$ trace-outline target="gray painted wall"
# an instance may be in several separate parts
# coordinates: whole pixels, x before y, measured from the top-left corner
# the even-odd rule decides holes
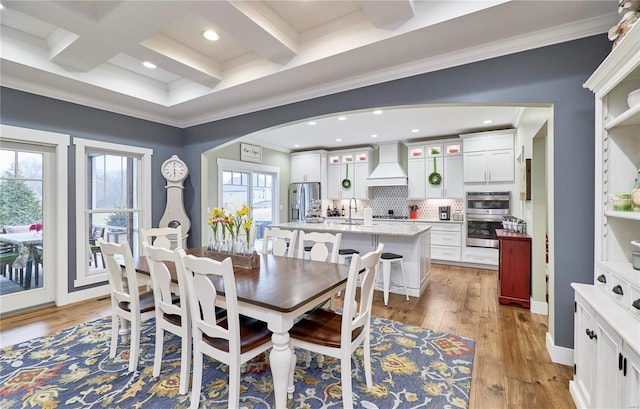
[[[159,171],[161,164],[174,153],[183,156],[182,133],[181,129],[70,103],[2,87],[0,91],[0,122],[4,124],[67,134],[74,138],[79,138],[151,148],[154,152],[152,159],[152,221],[156,226],[162,216],[166,204],[165,181]],[[69,207],[69,293],[82,288],[73,288],[76,266],[76,248],[75,167],[75,148],[71,145],[69,153],[69,177],[68,181]]]
[[[423,103],[551,103],[554,107],[554,134],[555,249],[555,345],[571,348],[573,344],[573,292],[569,286],[571,282],[592,282],[593,273],[594,117],[594,95],[581,87],[583,83],[608,54],[612,46],[604,34],[592,37],[371,86],[188,128],[182,131],[174,128],[2,88],[1,109],[2,123],[69,134],[78,137],[152,147],[155,151],[153,166],[157,170],[162,161],[172,153],[179,153],[193,171],[186,182],[185,207],[193,218],[189,245],[197,245],[203,226],[200,191],[200,155],[213,147],[261,129],[312,116],[364,108]],[[153,178],[154,203],[153,222],[158,224],[165,202],[163,181],[158,171]],[[74,195],[73,184],[70,179],[70,196]],[[71,221],[76,210],[69,208]],[[70,254],[70,260],[75,260],[75,254]]]

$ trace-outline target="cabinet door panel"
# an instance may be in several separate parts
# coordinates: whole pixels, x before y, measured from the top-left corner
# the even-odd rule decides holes
[[[594,401],[592,394],[594,386],[594,381],[596,376],[595,341],[587,335],[587,331],[595,331],[595,319],[591,310],[578,300],[576,306],[574,334],[575,350],[574,354],[576,369],[575,381],[581,393],[589,407],[593,406]]]
[[[622,343],[620,337],[605,323],[600,319],[596,318],[597,331],[596,350],[596,363],[597,382],[594,382],[595,392],[595,407],[600,408],[619,408],[619,389],[622,387],[620,379],[618,366]]]
[[[426,181],[427,177],[426,170],[425,159],[414,159],[408,161],[408,195],[409,199],[424,199],[426,196]]]
[[[464,165],[464,183],[485,182],[486,180],[486,152],[470,152],[467,150],[463,157]],[[465,142],[465,148],[466,146],[466,140]]]
[[[364,199],[368,198],[367,180],[369,173],[369,163],[357,163],[352,166],[354,170],[353,174],[352,183],[352,187],[353,193],[355,198],[360,199]]]
[[[341,166],[337,165],[328,166],[327,175],[327,193],[328,199],[337,199],[341,198]]]
[[[621,402],[621,407],[626,408],[640,408],[640,356],[633,351],[627,346],[627,345],[623,345],[623,355],[626,360],[626,375],[623,374],[624,378],[624,384],[622,390]]]
[[[444,156],[444,197],[449,198],[464,198],[463,169],[463,159],[462,155],[457,155],[453,156]]]
[[[514,182],[514,154],[512,149],[506,149],[504,150],[488,151],[487,162],[488,180],[491,182]]]
[[[443,198],[443,186],[444,180],[448,177],[444,174],[443,163],[443,156],[438,157],[431,157],[426,159],[426,173],[425,177],[427,178],[426,187],[426,198]],[[441,175],[442,179],[440,185],[433,185],[429,183],[428,178],[429,175],[434,172],[434,159],[435,161],[435,170]]]

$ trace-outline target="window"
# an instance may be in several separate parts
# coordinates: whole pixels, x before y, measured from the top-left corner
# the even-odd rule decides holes
[[[139,231],[141,227],[149,227],[151,215],[151,175],[150,166],[152,150],[147,149],[85,140],[75,139],[76,151],[76,205],[79,213],[83,216],[78,218],[77,229],[77,264],[76,285],[84,285],[107,280],[105,268],[98,243],[99,238],[118,243],[129,242],[134,256],[139,255]]]
[[[246,203],[251,209],[251,213],[257,232],[256,239],[262,239],[265,226],[277,222],[275,209],[277,193],[275,188],[279,169],[268,166],[218,159],[221,181],[221,206],[228,212],[234,212],[242,207]]]

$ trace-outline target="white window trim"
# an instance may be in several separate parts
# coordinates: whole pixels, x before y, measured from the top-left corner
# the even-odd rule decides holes
[[[55,253],[55,257],[45,258],[44,270],[57,272],[52,284],[53,301],[58,305],[63,304],[67,294],[68,270],[68,189],[68,148],[70,144],[70,135],[0,124],[0,141],[14,141],[20,143],[32,143],[47,146],[55,147],[55,167],[53,177],[56,182],[55,192],[51,192],[54,198],[43,211],[47,221],[47,226],[51,225],[54,229],[45,229],[44,238],[44,247]],[[48,189],[48,185],[43,186]]]
[[[152,149],[131,146],[78,138],[74,138],[73,143],[75,147],[76,181],[76,273],[73,287],[79,287],[108,281],[108,277],[105,270],[88,274],[87,268],[85,244],[88,240],[86,229],[88,214],[86,210],[86,195],[87,183],[86,154],[87,150],[98,150],[119,155],[140,155],[140,171],[139,199],[138,206],[141,210],[140,228],[151,228],[151,213],[152,194],[151,190],[152,180],[151,163]]]

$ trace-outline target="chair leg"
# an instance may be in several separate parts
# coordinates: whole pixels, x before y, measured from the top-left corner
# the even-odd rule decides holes
[[[164,330],[160,326],[156,325],[156,335],[154,356],[153,373],[153,377],[157,377],[160,375],[161,367],[163,352]],[[160,322],[157,316],[156,317],[156,322]]]
[[[116,314],[112,314],[112,331],[111,336],[110,355],[109,355],[111,359],[115,358],[116,353],[119,334],[119,318]]]
[[[408,290],[406,283],[406,280],[404,268],[404,263],[402,259],[399,261],[401,271],[405,292],[406,300],[409,301]]]
[[[390,277],[391,263],[386,261],[383,261],[383,275],[384,305],[388,305],[389,292],[390,284]]]
[[[138,363],[140,351],[140,334],[141,330],[140,326],[140,322],[136,322],[136,320],[132,320],[130,327],[131,332],[130,339],[130,348],[129,369],[129,373],[137,370]]]
[[[366,384],[368,388],[372,388],[372,383],[371,360],[371,356],[370,349],[371,351],[370,342],[370,328],[365,328],[366,333],[365,338],[363,342],[364,343],[363,347],[364,351],[363,358],[364,363]],[[369,325],[366,326],[369,327]]]
[[[189,387],[189,379],[191,371],[191,333],[184,334],[183,332],[182,336],[181,365],[180,381],[179,390],[179,394],[187,394]]]
[[[353,409],[352,377],[351,368],[351,354],[349,353],[348,355],[341,357],[341,380],[342,388],[343,408],[348,409]]]
[[[229,383],[228,404],[228,408],[239,408],[239,399],[240,377],[240,371],[239,367],[240,362],[236,362],[229,365]]]
[[[194,347],[193,356],[193,377],[190,409],[196,409],[199,407],[201,390],[202,381],[203,365],[203,355],[200,351],[199,347],[196,340]]]

